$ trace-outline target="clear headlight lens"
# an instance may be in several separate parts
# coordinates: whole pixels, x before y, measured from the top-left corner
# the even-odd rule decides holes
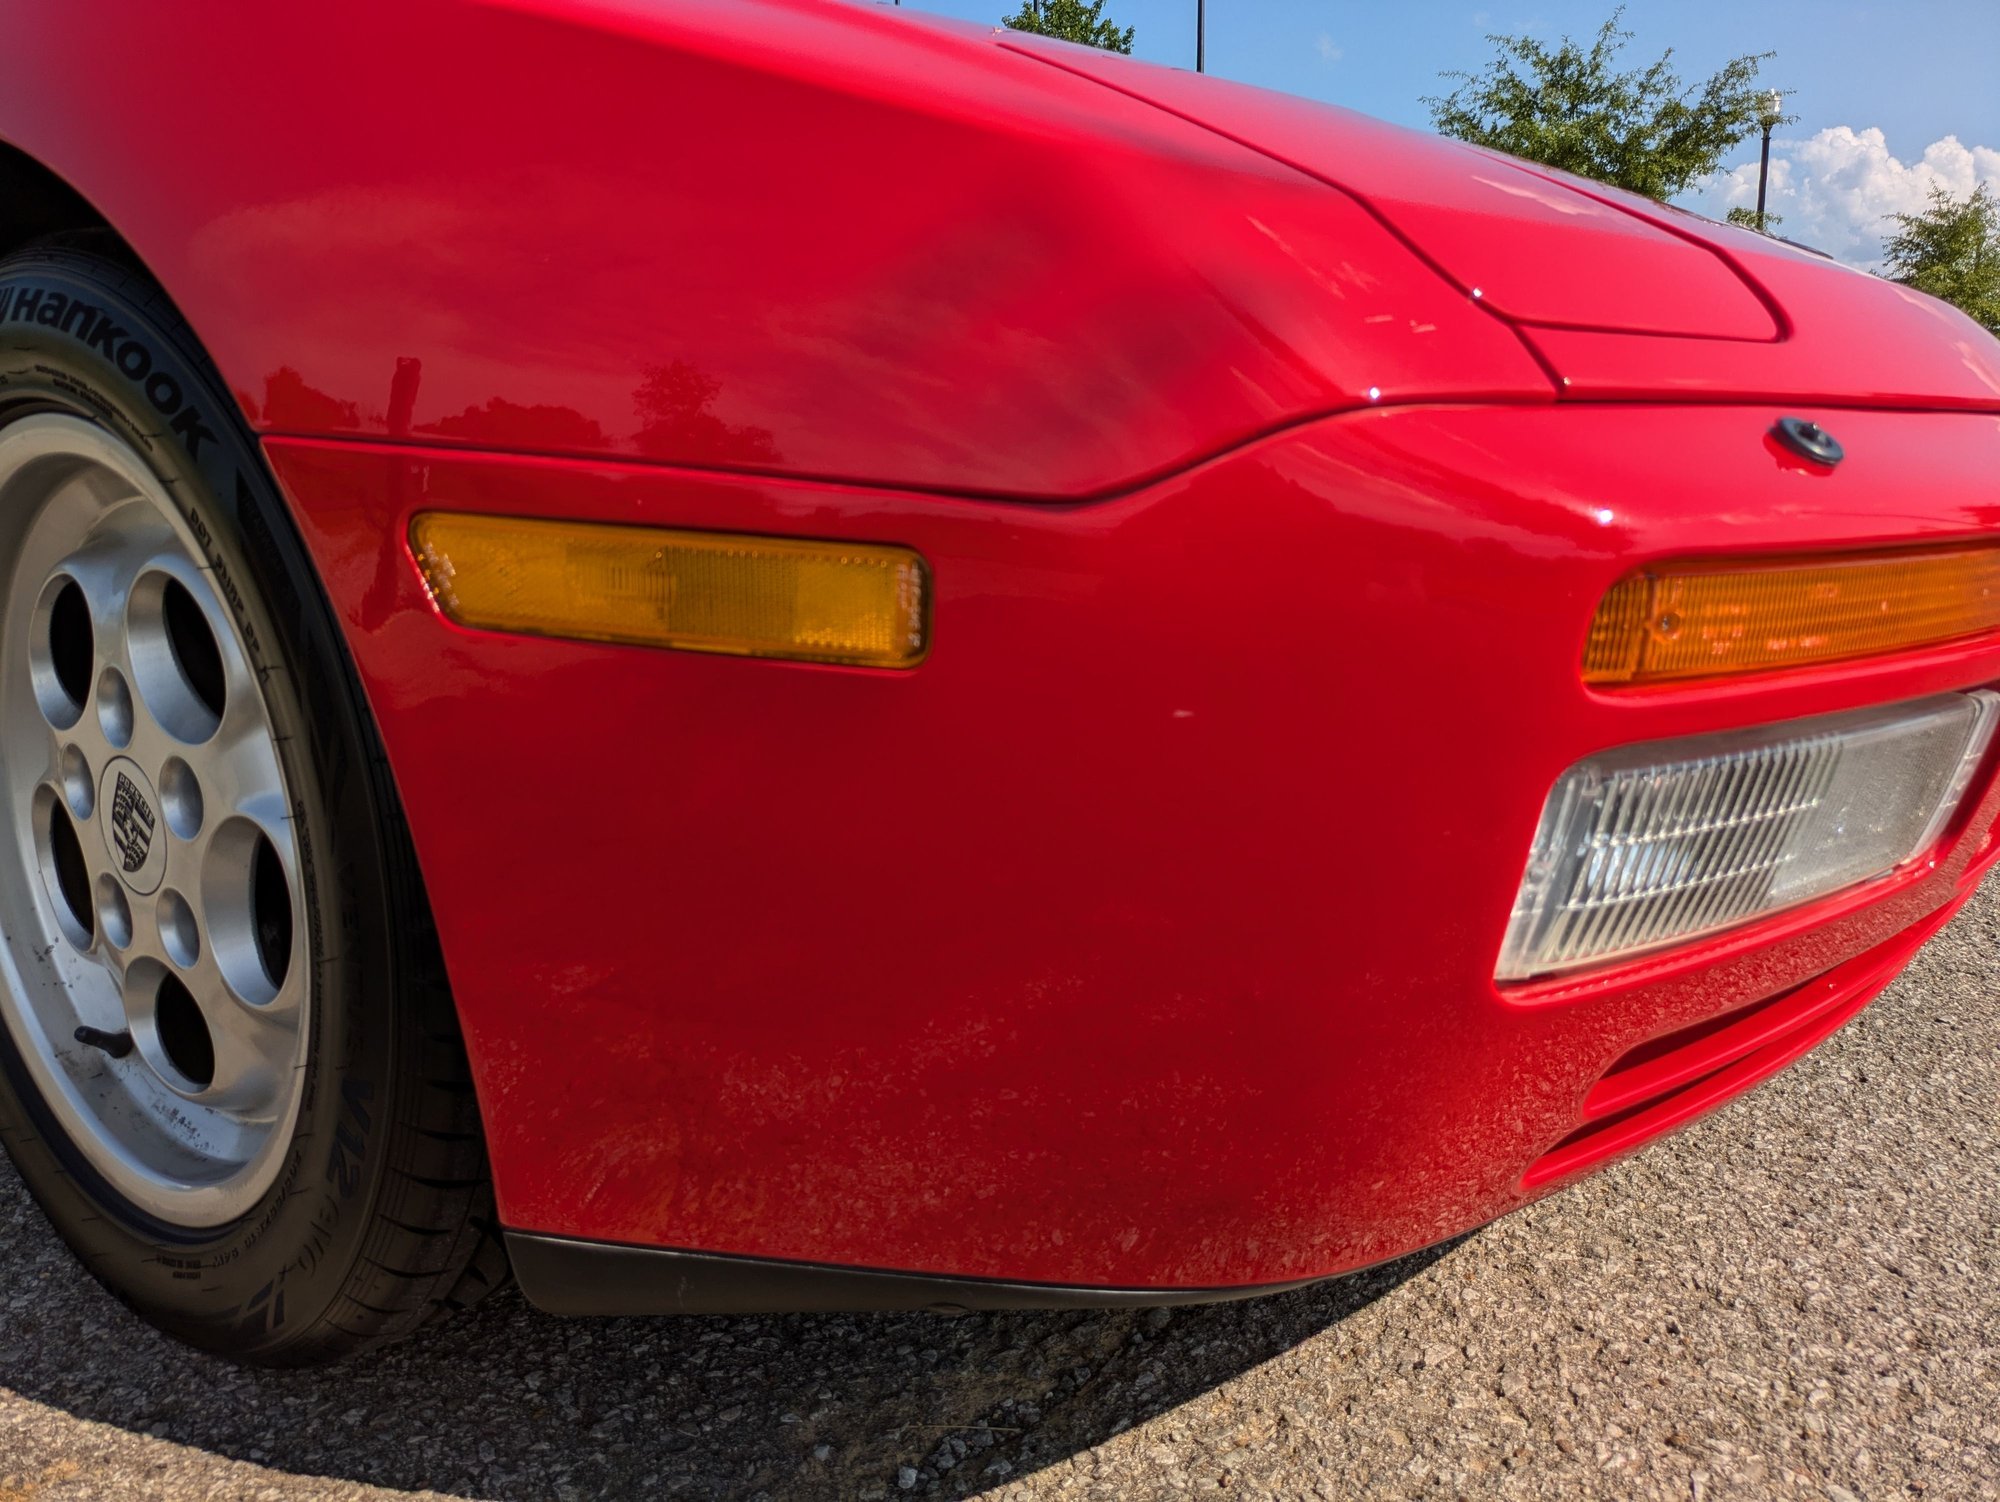
[[[1949,694],[1879,709],[1621,749],[1582,760],[1559,779],[1545,806],[1499,961],[1498,979],[1517,980],[1595,965],[1713,933],[1889,873],[1929,848],[1962,798],[2000,717],[2000,694]]]

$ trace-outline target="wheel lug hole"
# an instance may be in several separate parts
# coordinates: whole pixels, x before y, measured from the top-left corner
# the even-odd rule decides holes
[[[170,1072],[167,1079],[190,1094],[206,1090],[213,1082],[215,1067],[214,1040],[197,1001],[179,977],[158,967],[156,962],[143,962],[133,970],[139,981],[141,1015],[134,1019],[133,1035],[157,1071],[163,1063]]]
[[[113,946],[121,950],[128,948],[132,939],[132,920],[129,904],[122,885],[108,873],[99,877],[96,885],[97,911],[100,930]]]
[[[200,891],[210,952],[230,992],[247,1006],[260,1007],[271,1004],[285,988],[292,964],[295,930],[290,881],[279,853],[270,836],[248,818],[233,816],[219,819],[204,852]]]
[[[61,757],[60,772],[64,795],[73,816],[80,821],[87,821],[93,816],[95,799],[95,780],[87,758],[79,747],[73,745],[64,747]]]
[[[200,833],[204,819],[204,800],[199,782],[191,767],[179,757],[170,757],[164,765],[158,786],[168,827],[182,841],[192,841]]]
[[[228,706],[227,665],[219,637],[191,587],[167,572],[156,570],[143,573],[134,585],[127,605],[128,646],[136,696],[143,701],[153,722],[183,744],[200,746],[216,734]]]
[[[129,746],[133,729],[133,706],[130,688],[123,675],[115,668],[105,668],[98,681],[97,698],[100,727],[112,746],[122,750]]]
[[[80,839],[64,798],[45,785],[36,796],[34,814],[44,883],[64,934],[76,948],[87,952],[95,941],[96,911],[91,879]]]
[[[62,573],[50,579],[37,612],[38,624],[30,651],[36,698],[45,718],[59,731],[72,727],[81,716],[88,695],[95,656],[95,643],[90,607],[78,582]]]
[[[182,968],[193,966],[200,957],[200,937],[193,910],[184,897],[174,889],[168,888],[161,893],[157,902],[156,915],[163,944],[169,956]]]

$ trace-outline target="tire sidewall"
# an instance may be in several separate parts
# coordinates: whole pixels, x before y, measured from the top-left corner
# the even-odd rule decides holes
[[[68,1138],[24,1070],[9,1028],[0,1025],[0,1122],[23,1175],[60,1233],[115,1294],[185,1339],[245,1355],[282,1344],[334,1305],[360,1252],[384,1155],[381,1124],[394,1084],[394,953],[385,897],[384,816],[370,778],[370,736],[332,619],[291,520],[242,419],[207,363],[168,332],[179,322],[148,283],[98,258],[53,250],[0,262],[0,425],[27,411],[65,410],[105,428],[129,444],[156,473],[200,547],[262,683],[288,787],[300,858],[311,981],[306,1058],[296,1128],[274,1183],[248,1215],[223,1228],[195,1232],[154,1221],[111,1189]]]

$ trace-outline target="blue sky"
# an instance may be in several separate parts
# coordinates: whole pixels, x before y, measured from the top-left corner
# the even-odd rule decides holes
[[[1627,60],[1649,60],[1671,46],[1684,80],[1700,79],[1737,52],[1776,51],[1763,76],[1789,91],[1787,109],[1800,118],[1780,133],[1774,148],[1774,211],[1786,215],[1782,231],[1866,265],[1877,255],[1883,214],[1918,207],[1932,183],[1963,193],[1980,181],[2000,182],[2000,0],[1908,0],[1902,5],[1829,0],[1632,0],[1624,22],[1636,35]],[[1591,35],[1613,9],[1609,0],[1466,4],[1427,0],[1366,4],[1348,0],[1208,0],[1208,63],[1211,73],[1333,102],[1401,123],[1428,126],[1422,95],[1439,91],[1442,70],[1479,68],[1491,56],[1488,32],[1526,32],[1548,40]],[[1194,0],[1109,0],[1106,16],[1137,28],[1137,56],[1192,67]],[[1757,148],[1751,142],[1725,161],[1726,175],[1684,201],[1709,213],[1754,198]],[[1019,0],[903,0],[914,8],[986,22],[1016,8]]]

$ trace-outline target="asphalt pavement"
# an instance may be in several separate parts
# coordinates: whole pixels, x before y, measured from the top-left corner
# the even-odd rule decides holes
[[[0,1164],[0,1501],[69,1499],[576,1498],[1162,1497],[1205,1492],[1295,1498],[2000,1499],[2000,888],[1992,885],[1885,996],[1813,1056],[1702,1124],[1581,1186],[1452,1245],[1353,1280],[1257,1302],[1167,1313],[564,1322],[536,1315],[511,1293],[414,1341],[327,1373],[240,1370],[158,1338],[81,1273]]]

